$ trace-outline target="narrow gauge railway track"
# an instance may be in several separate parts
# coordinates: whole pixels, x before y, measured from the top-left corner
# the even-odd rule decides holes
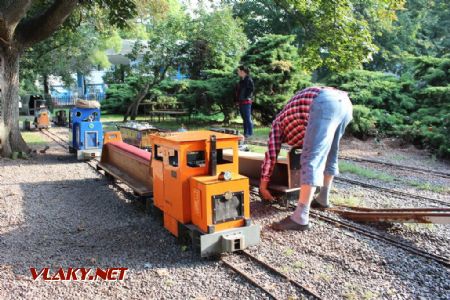
[[[400,196],[404,198],[406,198],[416,200],[422,200],[436,203],[441,205],[450,206],[450,202],[434,198],[433,198],[417,195],[410,193],[401,191],[394,189],[387,188],[376,185],[371,184],[355,180],[341,177],[335,177],[335,181],[337,182],[346,183],[359,186],[366,188],[374,189],[379,191],[393,195]]]
[[[449,178],[450,178],[450,173],[439,171],[410,166],[406,166],[404,165],[387,162],[382,161],[378,160],[368,159],[356,157],[344,156],[340,156],[339,158],[346,160],[348,160],[358,162],[366,162],[374,164],[378,164],[388,166],[394,167],[401,170],[412,171],[423,174],[430,174],[438,177]]]
[[[248,262],[253,262],[254,265],[266,270],[266,273],[273,274],[273,278],[278,278],[279,281],[289,285],[291,290],[297,290],[296,294],[291,296],[297,296],[302,295],[304,299],[321,299],[317,294],[277,270],[273,267],[254,256],[245,250],[244,250],[239,252],[236,256],[238,256],[246,258]],[[242,270],[241,267],[234,264],[223,257],[221,257],[221,262],[246,280],[252,285],[264,292],[272,299],[284,299],[284,297],[277,295],[261,284],[249,274]],[[68,143],[56,134],[49,131],[40,131],[46,136],[58,144],[58,145],[67,150],[69,149]],[[97,168],[96,164],[99,160],[97,159],[85,161],[85,163],[98,173],[103,175]],[[134,195],[118,185],[113,185],[128,196],[134,197]]]
[[[418,173],[432,175],[445,178],[450,178],[450,173],[422,168],[392,163],[373,159],[359,158],[360,157],[342,156],[340,154],[339,158],[345,160],[357,162],[365,162],[375,164],[383,165],[397,168],[398,169],[408,171],[413,171]],[[252,141],[247,143],[250,145],[261,146],[267,146],[267,142],[256,141]],[[283,145],[282,149],[286,150],[290,150],[290,147]]]
[[[336,219],[328,216],[320,212],[316,211],[311,211],[311,215],[317,219],[339,227],[341,227],[360,234],[367,237],[387,243],[411,253],[434,261],[448,268],[450,267],[450,259],[439,255],[433,254],[415,247],[399,241],[393,236],[389,236],[388,234],[381,234],[367,229],[363,227],[352,224],[352,223]]]
[[[311,211],[312,216],[327,223],[335,225],[371,238],[379,240],[392,245],[419,256],[433,260],[447,267],[450,267],[450,259],[430,253],[412,246],[398,241],[393,236],[389,236],[385,234],[376,233],[361,226],[358,226],[350,222],[336,219],[316,211]],[[384,188],[348,179],[344,179],[343,182],[360,185],[365,187],[374,188],[385,191],[385,192],[397,194],[406,197],[412,197],[439,202],[443,204],[449,205],[449,203],[436,199],[428,198]],[[46,136],[53,140],[63,148],[68,149],[68,143],[54,133],[47,131],[40,131]],[[135,196],[133,194],[127,191],[118,185],[114,185],[120,190],[127,195]],[[96,165],[94,165],[89,161],[85,162],[92,168],[98,172]],[[259,193],[253,189],[251,193],[259,198]],[[336,178],[336,180],[341,180],[341,178]],[[294,207],[290,208],[294,210]]]
[[[261,290],[273,299],[286,299],[285,294],[294,293],[289,296],[304,296],[300,299],[322,299],[317,294],[291,278],[288,276],[280,272],[273,267],[258,258],[247,251],[244,250],[237,253],[237,255],[233,255],[233,260],[239,260],[238,264],[233,263],[226,257],[221,257],[221,262]],[[256,275],[257,278],[252,277],[249,271],[244,270],[248,268],[250,264],[252,268],[256,267],[260,270]],[[275,288],[270,289],[270,286],[284,290],[283,297],[278,295],[279,293],[274,291]]]
[[[40,132],[55,142],[60,146],[64,148],[65,149],[69,149],[69,144],[68,142],[64,140],[56,134],[48,130],[41,130]]]
[[[434,261],[446,267],[450,268],[450,259],[439,255],[433,254],[415,247],[399,241],[393,235],[379,233],[366,228],[362,225],[357,225],[351,222],[338,219],[329,216],[322,212],[315,210],[311,210],[310,215],[316,219],[320,220],[333,225],[340,228],[343,228],[349,231],[357,233],[366,237],[384,242],[391,245],[395,246],[408,252],[417,255]],[[255,196],[260,197],[258,192],[253,189],[251,193]],[[288,208],[295,210],[295,206],[292,205]]]
[[[363,187],[377,190],[382,192],[387,193],[405,198],[417,200],[422,200],[432,202],[441,205],[450,206],[450,202],[434,198],[417,195],[410,193],[401,191],[394,189],[387,188],[371,184],[355,180],[345,178],[338,176],[334,180],[338,182],[342,182]],[[255,145],[262,145],[262,143],[256,142]],[[283,145],[283,148],[288,150],[289,148]],[[348,159],[347,157],[343,159]],[[248,144],[254,144],[253,143]],[[266,146],[266,144],[263,145]],[[429,170],[424,170],[427,171]]]
[[[58,145],[67,150],[69,149],[69,145],[68,142],[56,134],[47,130],[46,130],[39,131],[58,144]],[[98,159],[97,158],[90,160],[84,162],[89,166],[96,172],[104,176],[97,168]],[[125,195],[132,198],[136,198],[136,196],[131,192],[127,190],[121,186],[115,183],[114,187],[115,187],[121,192]],[[92,163],[93,160],[96,163]],[[109,180],[110,178],[106,176]]]

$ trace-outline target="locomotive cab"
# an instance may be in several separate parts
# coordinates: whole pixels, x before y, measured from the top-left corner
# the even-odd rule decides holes
[[[258,225],[251,224],[250,215],[249,178],[239,175],[238,156],[238,137],[231,135],[208,131],[193,131],[158,135],[152,136],[152,161],[154,206],[163,213],[164,227],[177,237],[190,236],[194,246],[200,251],[201,256],[208,256],[225,252],[240,250],[259,243],[260,235],[260,229]]]
[[[48,129],[50,126],[50,113],[48,109],[44,106],[42,106],[39,108],[40,109],[35,111],[35,118],[34,123],[35,127],[41,130],[42,129]]]
[[[70,151],[76,153],[78,159],[88,159],[96,157],[100,157],[103,143],[103,131],[102,124],[100,121],[100,108],[88,108],[76,107],[71,109],[70,114],[70,118],[71,122],[69,138],[70,142]]]

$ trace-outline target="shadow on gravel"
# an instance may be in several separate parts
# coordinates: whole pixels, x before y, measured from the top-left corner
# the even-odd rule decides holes
[[[68,268],[124,267],[133,270],[192,266],[211,262],[201,259],[191,251],[185,251],[171,234],[162,227],[158,221],[154,220],[143,211],[142,205],[122,199],[108,186],[108,181],[102,180],[75,180],[26,184],[20,184],[24,195],[22,212],[13,212],[24,216],[24,224],[15,226],[0,236],[0,266],[11,266],[15,275],[22,275],[31,278],[30,267],[40,268],[47,267],[54,269],[61,267]]]
[[[15,166],[19,164],[28,165],[37,165],[60,164],[70,164],[81,163],[76,158],[74,154],[69,154],[47,153],[43,154],[39,153],[32,156],[27,159],[18,159],[14,160],[6,158],[2,158],[1,161],[0,166],[4,166],[6,167],[11,166]]]

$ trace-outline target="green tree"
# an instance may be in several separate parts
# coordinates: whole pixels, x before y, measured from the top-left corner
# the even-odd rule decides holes
[[[40,42],[25,50],[20,60],[20,75],[21,81],[32,81],[41,80],[44,87],[44,94],[48,96],[49,90],[48,79],[50,75],[61,76],[64,82],[70,84],[73,80],[71,76],[74,73],[85,73],[92,67],[93,63],[102,63],[94,59],[98,54],[100,35],[96,31],[92,30],[91,24],[81,24],[75,32],[69,28],[63,28],[44,41]]]
[[[335,72],[339,72],[361,67],[362,63],[370,61],[373,54],[378,50],[373,40],[375,33],[370,24],[379,23],[388,24],[395,19],[395,11],[403,6],[403,1],[387,0],[373,0],[369,1],[355,0],[345,0],[341,1],[329,0],[312,1],[302,0],[252,0],[250,1],[226,1],[233,4],[235,14],[243,19],[248,37],[255,40],[264,33],[289,34],[294,34],[304,68],[311,70],[322,68]],[[357,9],[364,2],[364,9]]]
[[[85,9],[88,13],[106,10],[107,20],[119,26],[126,26],[126,20],[135,14],[135,3],[131,0],[113,0],[83,1],[81,6],[78,0],[43,1],[21,0],[5,0],[0,3],[0,68],[1,110],[0,131],[4,131],[1,138],[2,155],[9,156],[14,151],[25,151],[29,150],[20,133],[18,112],[19,94],[19,61],[25,50],[46,39],[59,29],[66,20],[70,21],[70,17],[74,11]]]
[[[450,8],[447,1],[441,0],[408,0],[404,9],[397,12],[397,21],[391,26],[380,26],[380,34],[376,35],[375,43],[380,48],[379,52],[375,54],[373,62],[366,65],[370,70],[385,70],[397,72],[401,72],[403,67],[405,67],[405,57],[414,56],[432,56],[441,57],[450,52]]]
[[[233,18],[231,11],[227,8],[209,12],[201,10],[196,17],[191,17],[177,5],[169,6],[169,12],[166,17],[155,20],[149,20],[149,38],[146,42],[139,42],[131,58],[140,62],[134,66],[134,70],[141,79],[141,87],[140,91],[128,107],[124,120],[135,118],[138,112],[139,105],[147,96],[152,101],[159,101],[167,96],[167,83],[161,84],[171,72],[180,66],[190,76],[189,87],[183,91],[184,95],[178,94],[180,101],[184,102],[191,112],[198,111],[193,103],[207,102],[208,111],[203,110],[204,113],[213,113],[219,110],[224,112],[227,121],[231,112],[234,78],[234,69],[248,44],[240,22]]]
[[[183,54],[185,53],[187,45],[187,33],[185,25],[188,21],[188,16],[177,7],[173,8],[168,12],[167,17],[161,20],[155,21],[150,25],[150,38],[146,41],[137,41],[133,50],[129,57],[133,60],[138,62],[133,67],[134,73],[140,78],[141,86],[139,92],[131,103],[130,103],[124,116],[124,121],[127,121],[129,116],[133,121],[138,113],[139,106],[148,94],[149,90],[155,87],[162,82],[170,71],[182,63],[184,59]]]
[[[230,9],[226,8],[209,13],[202,11],[198,17],[190,22],[190,26],[188,40],[188,47],[186,63],[188,67],[189,74],[192,79],[198,79],[202,76],[202,71],[213,69],[223,70],[231,67],[235,67],[240,58],[248,45],[247,39],[240,21],[234,18]]]
[[[253,105],[253,110],[256,118],[264,124],[270,124],[274,117],[287,101],[293,96],[294,92],[302,86],[302,75],[304,75],[301,68],[300,59],[297,49],[293,44],[296,36],[267,35],[261,38],[248,49],[242,58],[241,62],[250,68],[255,84],[255,101]]]
[[[415,142],[436,151],[439,156],[450,157],[450,58],[418,57],[413,60],[412,68],[414,79],[417,81],[413,90],[413,95],[417,102],[415,109],[410,118],[412,125],[406,128],[405,132],[410,136],[415,137]]]

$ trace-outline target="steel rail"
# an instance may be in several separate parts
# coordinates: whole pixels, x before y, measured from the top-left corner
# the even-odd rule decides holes
[[[292,285],[301,290],[308,296],[312,299],[316,299],[320,300],[321,298],[307,288],[303,286],[299,283],[293,280],[284,274],[278,271],[274,268],[266,263],[260,260],[244,250],[239,253],[249,258],[260,265],[286,280],[290,282]],[[222,256],[221,262],[244,278],[248,281],[253,285],[261,290],[272,298],[277,300],[282,299],[276,296],[266,288],[258,284],[255,279],[252,278],[244,272],[237,267],[226,261]],[[41,131],[48,137],[54,141],[63,148],[68,149],[67,142],[62,143],[63,139],[56,134],[49,131],[45,133]],[[88,165],[98,173],[101,174],[96,165],[90,164],[91,160],[89,160],[84,162]],[[125,190],[121,187],[116,184],[114,186],[120,190],[125,193],[130,194],[129,192]],[[94,159],[92,160],[98,162],[98,159]]]
[[[58,136],[54,133],[53,133],[48,130],[41,130],[40,132],[51,139],[59,145],[65,149],[69,149],[69,145],[66,141],[62,142],[64,141]],[[58,138],[57,140],[55,137],[55,135]]]
[[[302,294],[309,299],[315,299],[320,300],[321,298],[317,294],[288,276],[282,273],[270,265],[245,250],[243,250],[236,253],[237,254],[245,257],[251,261],[255,265],[259,266],[267,271],[267,273],[271,273],[288,283],[294,288],[301,291]],[[267,289],[257,282],[257,280],[253,278],[245,272],[240,269],[235,265],[232,264],[223,257],[221,257],[221,262],[246,279],[255,286],[262,290],[274,299],[284,299],[277,296],[272,292]]]
[[[310,215],[317,219],[324,221],[330,224],[335,225],[340,228],[344,228],[350,231],[355,232],[367,237],[378,240],[393,245],[406,251],[417,255],[434,261],[447,267],[450,267],[450,259],[448,258],[433,254],[410,245],[400,242],[393,236],[387,236],[387,234],[383,234],[375,232],[371,230],[358,226],[346,221],[336,219],[319,212],[315,210],[311,210]],[[260,197],[258,192],[252,191],[251,193],[255,196]],[[292,205],[288,207],[293,210],[296,208]]]
[[[68,142],[63,140],[63,139],[53,132],[47,131],[41,130],[43,131],[39,131],[51,139],[66,150],[69,149]],[[129,197],[136,199],[137,197],[132,193],[116,183],[113,179],[112,182],[115,188],[116,188],[121,192]],[[97,165],[95,165],[91,164],[91,161],[96,161],[98,164],[98,158],[97,158],[85,161],[84,162],[96,172],[101,175],[107,177],[105,178],[110,178],[108,177],[103,174],[97,169]],[[57,137],[58,139],[54,138]]]
[[[433,198],[417,195],[410,193],[397,190],[383,187],[351,179],[344,178],[340,177],[335,177],[334,181],[348,183],[355,185],[356,185],[367,188],[374,189],[387,193],[393,194],[394,195],[398,195],[403,197],[407,197],[409,199],[419,200],[423,200],[437,203],[442,205],[449,206],[450,206],[450,202],[444,201],[439,199]]]
[[[435,176],[447,178],[450,178],[450,173],[439,171],[422,168],[410,166],[407,166],[399,164],[388,162],[378,160],[362,158],[357,157],[345,156],[343,155],[338,157],[341,159],[348,160],[358,162],[366,162],[374,164],[379,164],[398,168],[399,169],[409,171],[414,171],[423,174],[431,174]]]
[[[402,170],[418,172],[424,174],[429,174],[440,177],[450,178],[450,173],[428,169],[410,166],[407,166],[399,164],[372,159],[363,158],[340,155],[339,156],[340,159],[348,160],[356,162],[366,162],[375,164],[379,164],[388,166],[395,167]],[[266,147],[268,142],[256,141],[251,141],[246,143],[249,145],[262,146]],[[291,150],[291,147],[282,144],[282,149],[287,150]]]
[[[242,254],[243,255],[263,266],[284,279],[296,287],[301,290],[310,297],[314,299],[321,299],[321,297],[316,294],[316,293],[294,280],[290,277],[280,272],[270,265],[263,261],[258,258],[247,251],[243,249]]]
[[[395,246],[409,252],[417,255],[434,261],[446,267],[450,267],[450,259],[437,255],[430,253],[420,249],[398,241],[395,237],[391,237],[357,226],[350,223],[330,217],[316,211],[311,211],[310,214],[314,217],[325,222],[339,226],[360,234]]]
[[[251,277],[234,265],[230,263],[222,258],[221,257],[221,262],[226,266],[235,272],[246,280],[251,284],[265,293],[270,296],[270,298],[278,300],[278,299],[281,299],[275,295],[270,291],[264,287],[257,283],[257,281]]]

